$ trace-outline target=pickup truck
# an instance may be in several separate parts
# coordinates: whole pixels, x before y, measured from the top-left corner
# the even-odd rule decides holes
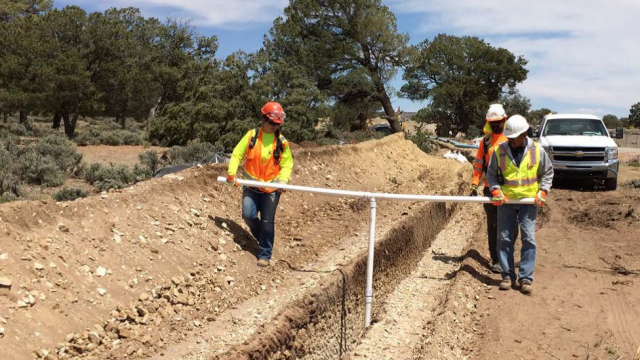
[[[578,114],[548,114],[541,122],[538,130],[532,133],[532,137],[539,137],[539,143],[549,154],[554,170],[554,177],[558,179],[566,178],[573,179],[587,179],[604,180],[606,190],[615,190],[617,186],[617,180],[619,167],[618,148],[612,137],[623,138],[623,129],[619,127],[614,135],[609,133],[602,119],[594,115]]]

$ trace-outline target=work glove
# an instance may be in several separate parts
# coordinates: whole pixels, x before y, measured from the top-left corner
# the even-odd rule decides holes
[[[273,182],[280,184],[286,184],[286,182],[282,180],[276,180]],[[283,189],[278,189],[277,190],[279,193],[283,193],[287,190]]]
[[[227,175],[227,184],[233,186],[237,187],[239,186],[235,178],[235,175]]]
[[[495,189],[491,191],[492,196],[491,197],[492,204],[495,206],[502,206],[503,204],[508,202],[506,198],[504,196],[501,190],[502,189]]]
[[[477,189],[478,185],[472,184],[471,187],[471,191],[469,196],[478,196],[478,192]]]
[[[538,191],[537,195],[534,201],[534,202],[537,206],[541,208],[545,206],[547,193],[545,190],[541,190],[539,191]]]

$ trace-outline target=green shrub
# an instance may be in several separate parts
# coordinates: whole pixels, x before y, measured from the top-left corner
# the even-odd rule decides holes
[[[105,167],[97,163],[93,163],[86,171],[85,176],[86,181],[102,191],[106,191],[113,188],[116,189],[121,189],[136,182],[136,176],[126,165],[112,165],[109,167]]]
[[[11,195],[18,197],[21,193],[19,173],[19,169],[17,167],[17,163],[9,150],[5,149],[4,146],[0,148],[0,196],[7,198]]]
[[[150,178],[153,174],[153,172],[148,168],[144,166],[140,166],[139,164],[135,164],[132,172],[136,183],[137,182],[143,181]]]
[[[11,192],[7,192],[0,195],[0,203],[4,203],[14,201],[18,199],[18,196]]]
[[[190,142],[185,146],[173,146],[168,150],[167,155],[169,159],[169,163],[173,165],[178,164],[185,164],[204,160],[216,153],[225,150],[220,146],[216,146],[207,142]]]
[[[27,134],[27,130],[25,126],[22,124],[18,123],[14,123],[10,125],[9,129],[10,133],[14,134],[18,136],[24,136]]]
[[[124,145],[141,145],[142,141],[141,137],[137,134],[126,130],[121,130],[116,133],[121,137],[123,146]]]
[[[634,167],[640,167],[640,156],[637,156],[629,160],[628,165]]]
[[[122,140],[120,136],[115,132],[108,132],[106,133],[102,133],[99,138],[100,143],[106,145],[113,146],[117,146],[122,145]]]
[[[414,135],[409,136],[409,140],[410,140],[416,144],[420,149],[426,153],[429,153],[433,151],[435,147],[434,146],[433,142],[429,140],[428,135],[428,134],[419,129],[418,130]]]
[[[74,138],[74,142],[79,146],[96,145],[100,145],[99,133],[99,131],[97,136],[96,136],[92,134],[93,130],[88,133],[82,133]]]
[[[98,131],[92,129],[101,144],[112,146],[127,145],[141,145],[143,141],[141,137],[136,133],[126,130],[122,130],[110,131],[101,133]]]
[[[53,159],[61,171],[66,172],[71,172],[82,162],[82,154],[78,153],[73,143],[62,136],[50,135],[40,139],[35,147],[36,152],[43,157],[49,157]]]
[[[138,155],[139,160],[142,165],[147,169],[148,169],[151,174],[155,173],[155,172],[158,168],[159,163],[159,159],[158,155],[156,151],[148,151]]]
[[[65,174],[59,167],[54,158],[47,156],[42,156],[34,151],[29,151],[24,153],[24,155],[19,157],[19,163],[22,167],[22,179],[30,184],[42,185],[46,187],[53,187],[62,185],[65,180]]]
[[[57,201],[71,201],[75,200],[79,198],[83,198],[88,196],[87,192],[79,188],[68,188],[64,187],[64,188],[55,194],[54,195],[54,199]]]

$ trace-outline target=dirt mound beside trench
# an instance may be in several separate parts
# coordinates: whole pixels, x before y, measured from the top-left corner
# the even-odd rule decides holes
[[[3,359],[55,358],[143,358],[164,354],[165,349],[192,338],[227,310],[261,294],[271,294],[277,303],[280,285],[295,276],[291,269],[303,267],[338,250],[346,237],[366,238],[368,207],[364,199],[341,199],[289,192],[282,197],[278,211],[274,266],[263,270],[254,266],[257,246],[240,217],[240,190],[216,182],[214,178],[225,173],[225,166],[215,165],[187,170],[174,176],[150,180],[126,189],[65,203],[43,202],[16,202],[0,206],[0,276],[12,286],[0,288],[0,345]],[[470,165],[425,154],[399,134],[361,144],[298,150],[294,152],[295,164],[293,183],[302,185],[397,193],[455,194],[470,172]],[[414,212],[417,205],[407,202],[380,202],[377,219],[382,228]]]

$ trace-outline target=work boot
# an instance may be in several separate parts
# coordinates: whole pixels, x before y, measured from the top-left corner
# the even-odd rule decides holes
[[[520,291],[524,294],[527,295],[531,295],[532,291],[532,282],[528,280],[523,280],[521,283],[521,287]]]
[[[513,287],[514,287],[515,283],[515,281],[509,278],[506,278],[502,280],[499,287],[500,290],[508,290]]]
[[[261,267],[268,267],[270,265],[270,261],[266,259],[259,259],[257,263],[258,266]]]
[[[501,265],[497,262],[490,267],[490,271],[494,273],[499,274],[503,272]]]

